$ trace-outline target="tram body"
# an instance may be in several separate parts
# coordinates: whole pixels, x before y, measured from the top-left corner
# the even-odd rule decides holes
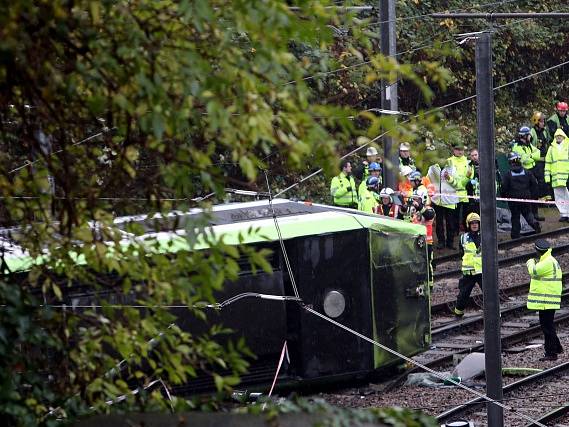
[[[306,306],[406,356],[412,356],[427,350],[431,342],[427,252],[424,227],[377,215],[367,214],[348,209],[276,199],[270,207],[268,200],[215,206],[208,217],[211,233],[228,244],[243,244],[272,250],[268,260],[273,271],[252,271],[241,261],[242,270],[237,280],[225,283],[224,288],[216,297],[218,302],[246,293],[280,296],[295,296],[290,273],[294,278],[301,302],[259,298],[243,298],[218,310],[209,310],[207,317],[207,326],[218,323],[233,330],[230,340],[243,337],[256,358],[252,361],[249,373],[241,377],[243,387],[272,383],[285,340],[289,351],[279,373],[279,384],[302,383],[362,377],[382,368],[398,363],[401,359],[302,308]],[[200,393],[212,387],[211,379],[198,377],[175,389],[180,394]],[[196,319],[183,309],[173,309],[179,327],[197,334]],[[204,213],[194,210],[180,215],[189,220]],[[178,233],[155,233],[153,237],[166,240]],[[145,221],[144,217],[121,218],[122,223]],[[290,263],[291,272],[287,269],[281,244],[281,237]],[[73,305],[73,292],[69,291],[65,297]],[[280,238],[273,216],[274,209],[280,230]]]

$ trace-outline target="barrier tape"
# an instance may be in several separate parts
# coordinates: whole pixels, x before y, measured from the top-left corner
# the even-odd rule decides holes
[[[567,201],[550,201],[530,199],[512,198],[500,197],[496,197],[496,201],[517,202],[525,203],[542,204],[554,205],[563,204],[569,204],[569,200]],[[443,196],[448,197],[453,197],[462,199],[466,198],[470,199],[479,200],[480,196],[458,195],[454,193],[429,193],[429,198],[435,197],[439,197]],[[399,192],[399,195],[405,197],[410,197],[410,195],[404,195]]]

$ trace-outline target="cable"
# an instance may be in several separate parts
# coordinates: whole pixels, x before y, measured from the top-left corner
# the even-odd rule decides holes
[[[265,177],[267,185],[267,189],[269,194],[269,206],[271,210],[277,232],[279,239],[280,244],[287,269],[290,278],[294,293],[295,297],[300,301],[301,301],[295,280],[284,243],[278,222],[276,213],[272,202],[273,198],[271,192],[267,171],[263,170]]]
[[[99,132],[72,144],[71,146],[76,146],[96,138],[108,132],[112,132],[118,128],[114,127],[112,128],[106,128]],[[12,174],[24,168],[32,165],[38,162],[43,159],[39,159],[32,161],[28,161],[24,164],[8,172],[8,175]],[[50,157],[56,154],[60,153],[64,151],[64,149],[61,149],[54,152],[50,153],[48,157]]]
[[[467,10],[471,10],[477,7],[482,8],[488,7],[496,5],[500,5],[522,1],[523,0],[504,0],[502,1],[494,2],[481,5],[475,6],[468,8],[464,8],[441,12],[432,12],[425,14],[416,15],[405,17],[399,17],[392,20],[379,21],[375,21],[364,25],[365,26],[374,26],[386,23],[394,22],[398,21],[407,20],[418,18],[429,18],[435,13],[456,13],[461,12]]]
[[[493,88],[494,91],[518,83],[522,81],[563,66],[569,64],[569,60],[543,70],[523,77],[499,86]],[[478,96],[476,95],[471,95],[471,96],[437,107],[422,113],[425,116],[430,115],[439,111],[475,98]],[[306,177],[278,192],[274,197],[278,197],[323,171],[323,169],[321,168]],[[364,144],[358,147],[341,157],[340,160],[350,156],[389,133],[391,131],[386,131]],[[412,119],[419,117],[421,113],[419,113],[406,120],[401,122],[401,124],[407,123]]]

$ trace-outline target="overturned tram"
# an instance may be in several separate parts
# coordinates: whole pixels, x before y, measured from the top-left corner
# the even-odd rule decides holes
[[[268,384],[272,381],[285,341],[288,349],[288,355],[279,372],[279,385],[361,378],[375,371],[398,363],[398,357],[367,342],[326,319],[330,319],[406,356],[412,356],[426,350],[431,343],[427,251],[424,227],[391,218],[328,206],[278,199],[215,206],[207,216],[211,232],[228,244],[242,244],[272,250],[269,259],[272,271],[251,271],[244,262],[237,280],[225,283],[223,290],[216,297],[217,301],[235,300],[220,310],[211,310],[207,322],[220,324],[233,330],[232,339],[243,337],[256,358],[251,364],[249,373],[241,377],[241,386]],[[177,394],[190,394],[204,392],[212,387],[211,379],[203,376],[175,388]],[[195,319],[187,315],[187,310],[173,308],[179,327],[195,333]],[[178,214],[188,220],[205,213],[198,210]],[[144,217],[123,218],[120,222],[144,221]]]

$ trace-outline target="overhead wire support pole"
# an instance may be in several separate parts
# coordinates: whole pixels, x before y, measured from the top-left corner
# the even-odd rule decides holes
[[[501,363],[500,305],[498,287],[498,257],[497,242],[495,164],[494,106],[492,62],[492,35],[489,31],[476,36],[476,76],[478,148],[480,155],[480,170],[485,172],[480,174],[480,195],[482,264],[482,284],[484,299],[484,337],[485,371],[488,397],[501,402],[503,397]],[[496,405],[487,405],[488,426],[503,427],[503,408]]]
[[[396,44],[396,0],[380,0],[380,46],[381,52],[384,56],[395,58],[397,53]],[[388,134],[383,137],[384,159],[383,163],[384,169],[385,186],[396,189],[399,163],[399,155],[392,137]],[[398,104],[397,81],[391,84],[387,81],[381,81],[381,110],[398,111]]]

